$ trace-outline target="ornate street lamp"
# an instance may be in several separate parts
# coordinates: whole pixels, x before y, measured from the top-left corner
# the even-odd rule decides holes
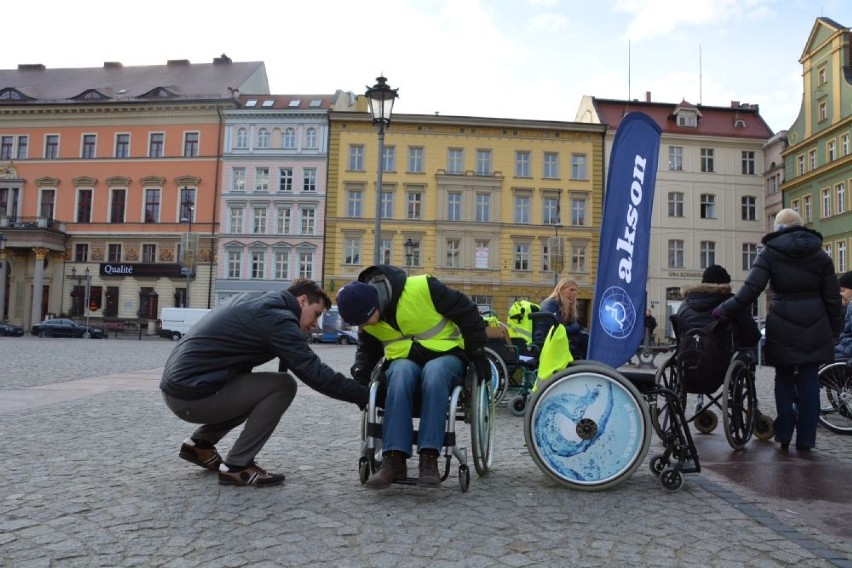
[[[184,307],[188,308],[190,300],[190,280],[195,264],[195,248],[192,242],[192,227],[194,210],[194,206],[189,197],[189,191],[187,187],[184,187],[184,201],[182,204],[181,216],[180,223],[188,223],[188,231],[186,235],[185,244],[182,251],[183,271],[186,276],[186,284],[185,303]]]
[[[90,299],[90,288],[91,276],[88,266],[83,274],[78,275],[75,267],[71,267],[71,278],[76,281],[76,288],[71,292],[71,296],[74,302],[73,315],[78,317],[83,315],[84,310],[88,310]],[[81,300],[78,288],[82,286],[84,280],[86,284],[85,292]],[[81,306],[81,301],[85,303]],[[88,313],[87,315],[87,325],[88,323]]]
[[[4,234],[0,233],[0,321],[5,321],[6,316],[5,311],[5,293],[6,289],[7,267],[6,269],[7,262],[5,248],[6,250],[6,238]]]
[[[383,161],[384,145],[384,128],[390,124],[392,111],[395,100],[398,96],[397,89],[392,89],[387,85],[385,77],[381,76],[376,78],[377,82],[373,87],[368,87],[366,93],[368,100],[373,124],[378,126],[378,161],[376,191],[376,200],[374,250],[374,264],[381,264],[381,226]]]
[[[406,273],[409,274],[410,267],[413,266],[413,262],[414,250],[417,245],[410,237],[404,242],[404,254],[406,261],[405,263],[406,267]]]

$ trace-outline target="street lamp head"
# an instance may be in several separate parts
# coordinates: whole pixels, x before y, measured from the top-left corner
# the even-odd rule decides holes
[[[71,274],[72,278],[76,278],[76,269],[77,268],[73,267],[71,269]]]
[[[373,124],[389,125],[393,107],[395,100],[398,96],[397,89],[392,89],[387,85],[385,77],[381,76],[376,78],[377,82],[373,87],[367,87],[366,96],[368,99]]]

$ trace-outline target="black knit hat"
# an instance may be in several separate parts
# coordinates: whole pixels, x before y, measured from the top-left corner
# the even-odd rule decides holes
[[[852,289],[852,271],[849,271],[839,276],[838,281],[839,286],[845,288]]]
[[[731,278],[725,268],[715,264],[708,267],[704,272],[702,278],[702,283],[719,284],[728,284],[731,282]]]

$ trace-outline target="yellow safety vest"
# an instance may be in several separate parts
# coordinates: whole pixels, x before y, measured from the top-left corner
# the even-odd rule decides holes
[[[540,309],[538,305],[526,300],[516,300],[510,307],[507,323],[509,335],[512,339],[521,339],[529,346],[533,341],[533,323],[529,316],[529,314]]]
[[[445,352],[457,347],[464,348],[464,341],[460,331],[456,324],[436,311],[430,294],[426,275],[407,277],[406,282],[397,304],[396,318],[399,331],[383,321],[363,326],[363,330],[381,341],[384,347],[386,360],[393,360],[407,357],[415,341],[431,351]]]

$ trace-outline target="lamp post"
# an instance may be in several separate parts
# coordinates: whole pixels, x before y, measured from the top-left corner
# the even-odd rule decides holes
[[[76,305],[74,311],[76,315],[83,315],[84,310],[86,315],[86,322],[88,326],[88,309],[90,301],[90,292],[91,276],[88,266],[85,270],[84,274],[77,275],[76,268],[72,267],[71,272],[71,278],[75,280],[78,289],[85,279],[86,285],[83,301],[84,301],[84,305],[80,307],[80,295],[78,290],[73,290],[71,295]]]
[[[406,261],[406,274],[409,275],[410,273],[410,267],[413,265],[412,261],[416,244],[410,237],[404,242],[404,254]]]
[[[0,233],[0,321],[5,321],[6,316],[5,311],[5,302],[6,280],[7,269],[6,268],[7,261],[6,256],[6,238],[4,234]]]
[[[184,307],[188,309],[190,300],[190,280],[194,266],[194,249],[192,246],[192,228],[194,208],[188,196],[188,188],[184,187],[184,192],[186,196],[184,203],[182,203],[183,215],[180,220],[181,223],[188,223],[188,231],[186,235],[185,245],[183,248],[183,270],[186,276],[186,287]]]
[[[373,124],[378,126],[378,161],[376,191],[376,197],[374,255],[374,264],[381,264],[381,218],[384,139],[384,128],[390,124],[391,115],[398,89],[392,89],[387,85],[385,77],[381,76],[376,78],[377,82],[373,87],[368,87],[366,92]]]

